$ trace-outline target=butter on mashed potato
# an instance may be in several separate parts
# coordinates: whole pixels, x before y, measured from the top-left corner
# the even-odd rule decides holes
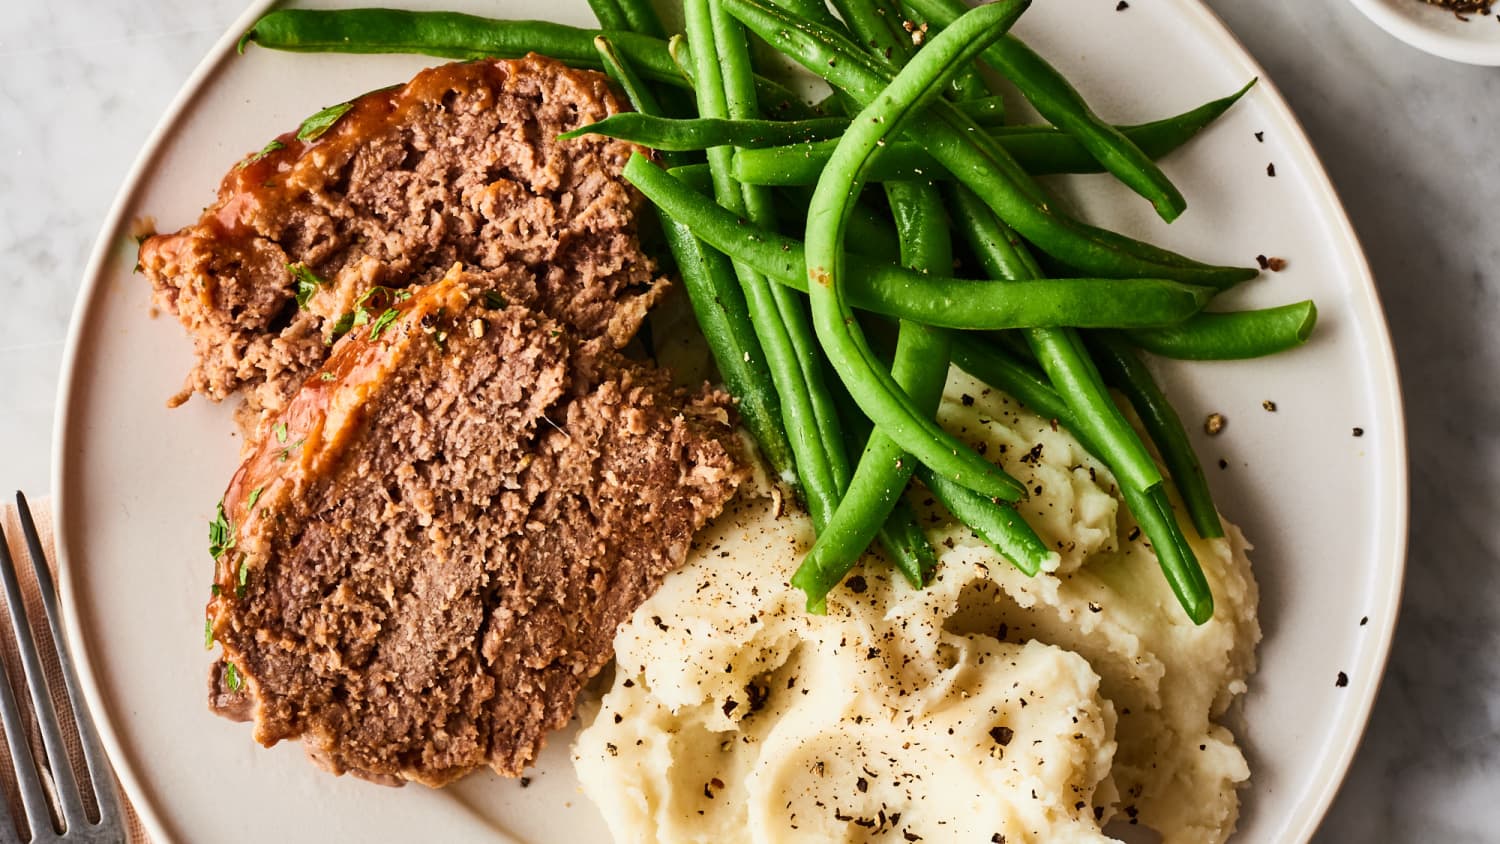
[[[699,537],[690,560],[620,629],[614,682],[573,747],[578,776],[619,842],[985,841],[1024,842],[1108,841],[1111,823],[1154,828],[1164,842],[1223,842],[1233,831],[1238,811],[1236,788],[1250,773],[1230,731],[1217,723],[1254,668],[1257,594],[1240,531],[1226,524],[1226,539],[1202,541],[1186,528],[1216,598],[1212,621],[1196,627],[1182,613],[1160,573],[1148,543],[1115,495],[1114,479],[1069,434],[955,370],[940,415],[943,424],[998,461],[1033,493],[1019,508],[1058,555],[1056,570],[1028,579],[917,491],[919,513],[941,560],[932,585],[917,591],[870,559],[830,596],[827,616],[809,615],[788,580],[813,538],[809,521],[766,486],[741,496]]]

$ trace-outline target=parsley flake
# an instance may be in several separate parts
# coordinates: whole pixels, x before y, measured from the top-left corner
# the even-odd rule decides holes
[[[240,563],[238,570],[238,585],[242,590],[247,584],[249,573],[248,562],[246,558],[242,557]]]
[[[307,118],[300,126],[296,136],[298,140],[304,141],[315,140],[326,132],[346,113],[353,107],[353,102],[343,102],[323,109]]]
[[[390,325],[398,317],[399,313],[395,308],[388,308],[375,319],[370,328],[369,337],[372,340],[376,339],[384,329]]]
[[[285,422],[279,422],[273,427],[273,431],[278,442],[285,443],[287,439],[287,426]]]
[[[334,323],[331,335],[327,342],[330,346],[334,341],[356,327],[372,323],[372,313],[381,312],[373,319],[377,324],[372,326],[370,337],[374,340],[399,314],[393,311],[392,305],[413,298],[410,290],[397,290],[383,286],[376,286],[369,289],[356,300],[354,310],[344,314]]]
[[[497,291],[491,290],[484,293],[484,301],[487,307],[493,310],[503,309],[507,307],[507,302],[503,296]]]
[[[269,142],[257,153],[241,162],[235,169],[242,169],[259,161],[271,153],[285,148],[285,144],[278,140],[273,140]]]
[[[325,381],[331,381],[335,379],[334,373],[325,371],[320,374],[320,380]]]
[[[250,492],[247,505],[247,511],[253,511],[262,492],[262,487],[257,487]]]
[[[232,522],[227,519],[221,499],[216,508],[216,515],[209,527],[209,551],[213,560],[218,561],[224,552],[235,546],[234,526]]]
[[[212,617],[205,618],[205,640],[204,644],[205,650],[211,649],[215,641],[214,636]]]
[[[323,280],[302,263],[289,263],[285,265],[297,283],[296,301],[299,309],[306,310],[308,300],[314,295],[318,287],[324,284]]]
[[[355,312],[347,312],[334,322],[331,333],[326,342],[327,345],[332,345],[334,341],[346,334],[354,326]]]
[[[232,663],[226,663],[224,677],[226,688],[232,693],[238,692],[241,688],[242,682],[237,667]]]

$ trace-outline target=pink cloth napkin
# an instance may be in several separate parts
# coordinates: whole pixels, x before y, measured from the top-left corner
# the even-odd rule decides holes
[[[33,636],[43,654],[42,664],[57,712],[70,713],[64,694],[60,668],[52,654],[52,640],[41,603],[39,590],[25,545],[18,514],[11,503],[0,504],[0,524],[16,567]],[[29,701],[29,693],[17,652],[9,610],[0,597],[0,664],[7,673],[19,700]],[[18,828],[25,826],[8,745],[0,731],[0,799],[7,801]],[[49,566],[55,575],[56,556],[49,501],[31,501],[32,511]],[[71,717],[63,717],[62,734],[74,775],[81,784],[88,782],[75,724]],[[141,844],[150,840],[136,813],[122,792],[126,814],[126,827],[130,844]],[[29,707],[24,705],[33,757],[38,760],[44,759],[43,745]],[[89,788],[83,788],[91,817],[96,813]],[[9,830],[0,829],[0,840],[10,839]],[[44,771],[44,786],[50,788],[50,779]],[[18,829],[22,841],[28,837]]]

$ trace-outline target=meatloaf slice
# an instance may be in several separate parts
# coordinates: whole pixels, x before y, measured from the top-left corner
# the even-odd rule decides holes
[[[250,411],[278,410],[325,356],[336,327],[372,287],[436,282],[455,261],[490,273],[511,300],[527,301],[580,337],[621,348],[665,284],[639,246],[634,225],[640,199],[618,176],[634,146],[597,136],[558,142],[558,134],[607,117],[620,108],[602,74],[571,69],[549,58],[458,63],[423,70],[410,83],[360,96],[324,133],[289,132],[227,174],[213,203],[193,226],[145,240],[138,259],[159,308],[176,314],[194,339],[198,359],[176,404],[196,391],[218,401],[243,388]],[[319,281],[298,306],[299,276]]]
[[[615,629],[684,559],[694,532],[721,509],[742,478],[729,398],[706,388],[693,395],[669,387],[667,373],[592,344],[560,318],[506,299],[491,276],[454,267],[447,277],[423,289],[379,292],[378,314],[338,342],[325,364],[289,400],[235,475],[225,494],[209,626],[224,655],[214,674],[218,705],[246,710],[263,745],[300,737],[315,760],[335,772],[439,786],[483,765],[514,777],[533,760],[548,733],[570,720],[580,688],[610,660]]]

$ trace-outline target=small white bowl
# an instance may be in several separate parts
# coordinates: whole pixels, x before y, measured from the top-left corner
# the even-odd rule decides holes
[[[1399,39],[1425,52],[1455,61],[1477,65],[1500,66],[1500,4],[1496,2],[1490,15],[1467,14],[1467,21],[1461,19],[1450,10],[1416,0],[1350,0],[1353,4],[1378,25]]]

